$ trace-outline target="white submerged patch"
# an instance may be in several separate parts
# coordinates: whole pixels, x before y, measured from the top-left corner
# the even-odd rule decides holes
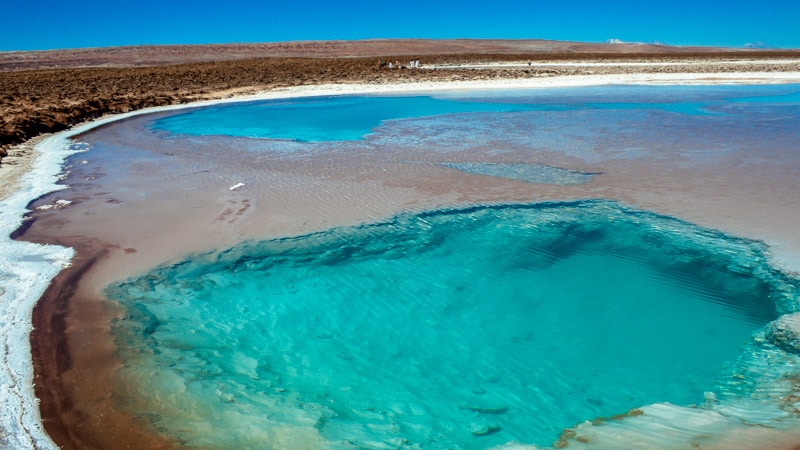
[[[64,207],[67,206],[73,202],[66,200],[60,199],[49,205],[43,205],[36,208],[38,210],[44,210],[59,209]]]

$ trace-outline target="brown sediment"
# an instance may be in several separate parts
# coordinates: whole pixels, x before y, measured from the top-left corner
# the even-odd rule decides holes
[[[39,399],[42,422],[47,432],[60,448],[68,449],[149,448],[154,449],[175,447],[176,443],[168,438],[145,432],[135,422],[135,418],[114,408],[109,378],[105,376],[85,377],[77,384],[74,379],[65,383],[64,377],[70,378],[73,365],[74,349],[70,349],[67,333],[67,315],[76,313],[71,304],[82,300],[75,297],[81,279],[93,265],[104,258],[110,250],[109,246],[90,240],[80,240],[73,242],[59,244],[72,246],[77,251],[71,265],[56,276],[34,309],[32,320],[35,329],[30,338],[35,372],[34,382],[36,395]],[[90,358],[96,359],[89,370],[98,368],[105,371],[110,367],[115,367],[112,354],[101,351]],[[104,314],[83,310],[81,316],[99,321],[101,329],[110,319]],[[86,327],[91,330],[96,326],[87,320]],[[95,398],[99,393],[103,393],[100,399]]]

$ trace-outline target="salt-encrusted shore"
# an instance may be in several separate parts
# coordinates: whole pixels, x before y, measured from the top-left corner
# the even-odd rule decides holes
[[[53,277],[68,264],[73,255],[70,249],[54,246],[44,246],[11,240],[9,236],[19,227],[29,202],[63,186],[56,184],[63,159],[79,149],[71,148],[69,138],[109,122],[156,111],[235,101],[326,95],[372,94],[473,90],[541,88],[619,84],[725,84],[800,83],[800,72],[749,72],[745,73],[699,73],[683,74],[647,73],[612,75],[586,75],[542,78],[377,84],[346,84],[307,86],[277,89],[250,96],[143,110],[93,121],[43,139],[21,164],[28,164],[30,171],[20,171],[13,180],[2,172],[4,186],[13,186],[8,191],[0,192],[0,229],[3,241],[0,247],[0,279],[4,280],[0,288],[3,349],[0,383],[6,396],[0,400],[0,445],[17,448],[55,448],[54,444],[43,429],[33,388],[33,376],[28,335],[31,330],[31,310]],[[800,271],[800,246],[790,245],[777,255],[783,266]]]
[[[53,277],[68,264],[73,255],[72,249],[54,246],[46,246],[12,240],[9,236],[22,224],[22,215],[31,200],[59,188],[55,183],[64,158],[70,154],[67,143],[67,136],[58,136],[45,143],[39,144],[35,159],[29,172],[22,175],[15,192],[0,202],[0,301],[0,384],[3,396],[0,400],[0,446],[7,448],[56,448],[43,429],[39,412],[39,403],[33,393],[33,371],[29,334],[32,330],[31,311]]]

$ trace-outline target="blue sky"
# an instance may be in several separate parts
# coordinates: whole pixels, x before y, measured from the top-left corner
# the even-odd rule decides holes
[[[736,47],[759,42],[775,48],[800,48],[800,0],[725,1],[699,0],[541,1],[441,0],[366,1],[286,0],[264,1],[245,0],[197,1],[143,0],[123,2],[93,0],[70,2],[62,1],[6,0],[1,8],[3,25],[0,29],[0,51],[152,44],[212,43],[385,38],[527,38],[598,42],[613,38],[631,42],[657,42],[675,45],[707,45]]]

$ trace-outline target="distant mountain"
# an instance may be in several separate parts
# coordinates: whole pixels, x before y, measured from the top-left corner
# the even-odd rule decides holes
[[[748,49],[766,49],[770,47],[765,43],[763,42],[754,42],[752,43],[748,43],[743,46],[743,48]]]

